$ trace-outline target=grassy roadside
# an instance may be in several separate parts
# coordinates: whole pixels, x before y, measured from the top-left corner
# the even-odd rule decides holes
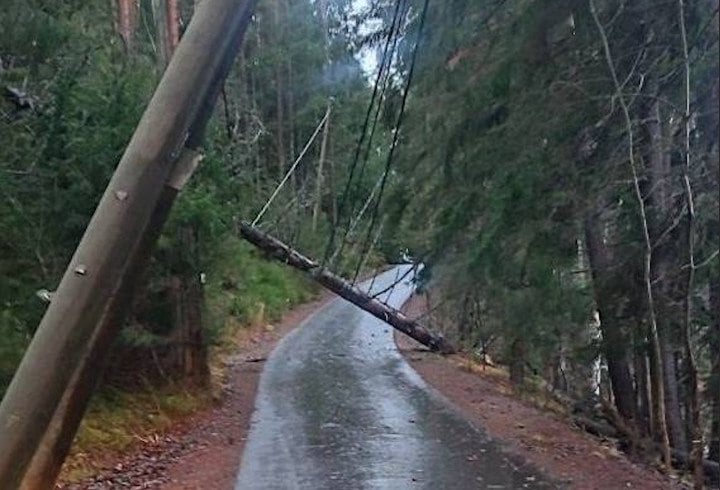
[[[227,358],[237,351],[254,329],[268,328],[288,310],[317,296],[318,288],[297,272],[280,264],[266,260],[247,243],[232,237],[224,241],[208,266],[205,294],[206,303],[205,320],[207,339],[210,345],[210,387],[202,388],[173,384],[160,388],[149,387],[139,392],[126,392],[104,387],[96,393],[75,439],[71,453],[63,469],[61,480],[67,483],[84,479],[102,470],[121,454],[158,437],[185,418],[209,406],[219,398],[226,375]]]

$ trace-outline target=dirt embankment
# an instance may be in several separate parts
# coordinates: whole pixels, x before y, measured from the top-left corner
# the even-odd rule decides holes
[[[222,388],[222,401],[175,424],[170,432],[143,436],[131,450],[122,456],[109,456],[102,462],[106,469],[92,478],[73,484],[59,484],[57,488],[79,490],[113,489],[228,490],[233,488],[243,449],[248,433],[261,372],[266,358],[281,339],[329,300],[332,296],[326,292],[318,300],[296,307],[273,326],[260,325],[240,331],[236,339],[237,353],[225,360],[227,370]]]
[[[444,357],[421,350],[422,346],[406,336],[396,334],[396,343],[406,359],[425,381],[451,401],[472,423],[503,444],[509,452],[516,454],[557,480],[567,483],[569,488],[581,490],[614,490],[630,488],[648,490],[683,488],[679,482],[651,469],[632,462],[615,448],[611,441],[601,441],[575,427],[571,421],[560,414],[538,408],[533,404],[514,395],[506,376],[498,369],[484,369],[461,354]],[[419,316],[425,309],[425,302],[416,296],[405,305],[404,310],[411,317]]]

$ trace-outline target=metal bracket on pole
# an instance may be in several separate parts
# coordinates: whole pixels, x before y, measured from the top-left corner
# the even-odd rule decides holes
[[[174,189],[179,192],[183,189],[196,169],[204,158],[203,154],[196,150],[184,148],[169,177],[166,185]]]

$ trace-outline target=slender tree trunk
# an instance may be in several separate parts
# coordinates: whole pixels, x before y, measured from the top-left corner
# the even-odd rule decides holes
[[[283,68],[283,63],[276,61],[275,66],[276,98],[276,137],[277,157],[278,175],[282,176],[285,168],[287,152],[285,138],[285,88]],[[274,23],[276,31],[276,43],[279,48],[282,44],[282,29],[280,12],[281,4],[281,0],[275,0],[274,5]]]
[[[638,414],[638,419],[637,428],[644,434],[652,434],[652,421],[648,367],[647,344],[645,336],[639,333],[635,341],[634,364],[634,369]]]
[[[200,384],[207,384],[209,372],[207,361],[207,346],[204,338],[203,319],[204,298],[202,285],[200,279],[200,269],[198,265],[200,260],[198,236],[196,227],[191,225],[181,225],[178,231],[177,243],[175,249],[177,268],[177,274],[171,278],[171,287],[174,306],[174,326],[170,339],[173,346],[170,354],[172,368],[178,376],[192,380]]]
[[[169,54],[167,30],[168,21],[166,0],[152,0],[151,4],[153,16],[155,32],[156,59],[158,68],[161,72],[165,70],[169,60]]]
[[[117,18],[116,25],[116,30],[123,42],[128,52],[132,50],[134,41],[135,25],[137,17],[136,5],[133,0],[114,0],[117,6],[116,11]]]
[[[711,279],[710,286],[710,303],[713,314],[711,331],[709,335],[710,342],[709,349],[711,365],[711,369],[710,380],[708,390],[709,401],[712,408],[712,417],[709,447],[709,459],[720,462],[720,281],[717,274]]]
[[[278,175],[282,176],[285,166],[285,157],[286,153],[284,119],[284,107],[283,94],[284,90],[283,75],[281,68],[277,67],[276,71],[276,122],[277,126],[276,133],[277,159]]]
[[[617,314],[620,309],[620,300],[614,286],[616,279],[613,275],[616,269],[611,252],[603,239],[604,232],[602,220],[591,210],[586,217],[585,224],[586,247],[592,274],[595,298],[600,317],[600,327],[602,334],[602,350],[607,362],[612,391],[618,411],[623,418],[631,424],[636,420],[635,393],[628,362],[629,358],[627,350],[628,340],[622,329],[621,321]]]
[[[181,19],[178,4],[178,0],[166,0],[166,20],[167,24],[166,29],[167,42],[166,44],[168,51],[168,59],[175,52],[180,40],[180,29]]]
[[[682,327],[688,390],[687,396],[688,406],[687,416],[689,423],[688,437],[690,441],[690,457],[693,466],[694,486],[696,490],[702,489],[704,485],[703,462],[704,455],[703,430],[701,420],[697,368],[690,338],[691,334],[693,310],[693,297],[695,273],[695,208],[693,191],[690,179],[691,171],[691,107],[690,66],[688,42],[686,30],[684,0],[678,0],[678,15],[681,34],[681,41],[683,53],[685,88],[684,135],[684,153],[683,180],[687,209],[687,221],[686,242],[688,261],[687,279],[683,301],[684,316]]]
[[[315,184],[315,199],[312,217],[312,230],[316,231],[321,208],[323,192],[323,175],[330,129],[330,116],[332,107],[330,103],[328,103],[326,113],[326,119],[321,142],[319,159],[317,169]]]
[[[180,16],[178,4],[178,0],[153,0],[151,3],[155,28],[155,36],[157,53],[157,60],[158,66],[161,71],[165,69],[180,40]]]
[[[515,386],[522,386],[524,382],[525,378],[526,348],[524,339],[518,338],[513,340],[510,353],[511,359],[509,368],[510,372],[509,374],[511,383]]]
[[[589,0],[590,11],[597,28],[610,75],[613,82],[616,97],[623,115],[627,140],[628,162],[632,178],[633,188],[637,204],[644,247],[644,261],[643,274],[651,341],[655,362],[653,368],[652,387],[658,421],[657,429],[661,445],[663,463],[669,470],[672,466],[672,462],[669,438],[665,418],[665,412],[663,374],[656,308],[652,277],[653,257],[653,243],[650,236],[647,209],[642,191],[640,170],[636,160],[636,141],[633,121],[623,88],[618,78],[606,31],[598,15],[594,0]]]
[[[682,302],[677,293],[679,289],[676,271],[678,255],[675,250],[675,233],[665,231],[669,225],[673,207],[673,195],[670,161],[659,101],[653,101],[645,118],[645,126],[648,136],[648,190],[646,200],[650,212],[648,221],[650,233],[654,246],[651,273],[656,294],[658,313],[658,328],[664,384],[664,395],[667,425],[672,446],[682,450],[687,450],[687,443],[685,427],[681,411],[680,385],[678,375],[677,356],[680,350],[679,340],[683,337],[676,305]]]
[[[253,139],[253,157],[255,166],[254,173],[254,179],[256,194],[261,196],[262,172],[263,174],[260,144],[260,134],[256,135],[252,135]],[[257,84],[254,72],[254,70],[249,70],[250,93],[253,116],[259,119],[261,115],[259,109],[257,101]],[[258,33],[258,43],[260,42]],[[257,131],[261,131],[259,127]]]
[[[684,451],[687,450],[687,443],[685,427],[681,411],[681,406],[680,385],[678,377],[677,355],[678,351],[668,338],[671,335],[666,331],[662,331],[660,339],[663,370],[666,414],[666,420],[669,431],[670,441],[673,447]]]

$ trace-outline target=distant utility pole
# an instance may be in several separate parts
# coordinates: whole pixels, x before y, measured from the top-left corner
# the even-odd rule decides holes
[[[188,133],[208,104],[209,95],[216,90],[220,75],[225,73],[249,21],[256,0],[206,0],[200,3],[101,200],[0,406],[0,488],[10,490],[17,488],[71,381],[88,359],[97,359],[94,348],[101,326],[118,321],[129,304],[128,278],[138,273],[141,251],[152,245],[148,237],[156,234],[166,213],[157,206],[168,206],[166,189],[177,178],[179,158],[188,142]]]

